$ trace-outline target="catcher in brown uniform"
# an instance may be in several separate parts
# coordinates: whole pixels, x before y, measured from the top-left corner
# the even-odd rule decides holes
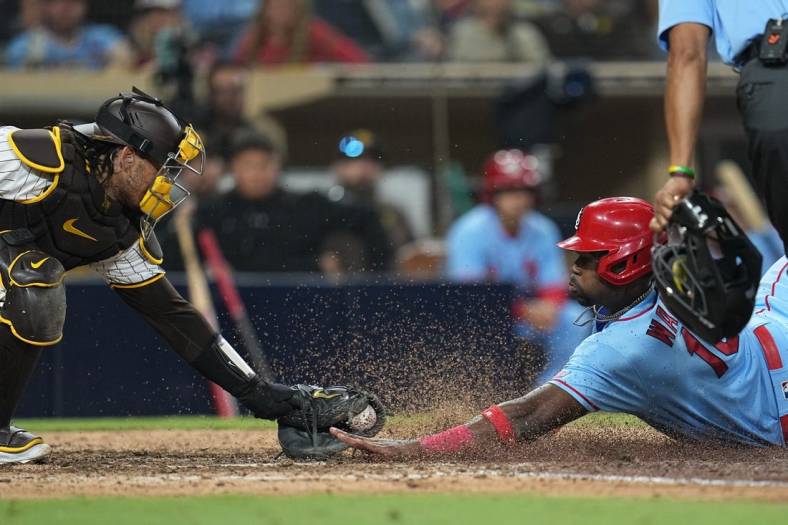
[[[295,457],[325,457],[346,448],[327,433],[328,426],[364,427],[369,435],[381,429],[385,414],[374,396],[348,387],[289,386],[268,382],[259,377],[223,337],[213,331],[200,314],[172,287],[161,268],[162,256],[153,229],[156,223],[189,195],[176,181],[183,169],[201,174],[205,153],[199,135],[158,100],[135,89],[106,101],[98,111],[95,123],[75,127],[63,122],[50,128],[22,130],[10,126],[0,127],[0,400],[0,463],[22,463],[41,459],[51,451],[40,437],[11,425],[13,414],[41,352],[61,341],[67,305],[63,281],[65,270],[88,264],[100,273],[112,288],[158,332],[181,357],[204,376],[232,394],[258,418],[278,419],[280,442],[288,455]]]

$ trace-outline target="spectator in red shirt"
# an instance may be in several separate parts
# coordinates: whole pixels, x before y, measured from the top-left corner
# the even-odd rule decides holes
[[[275,64],[332,62],[355,63],[369,62],[367,54],[350,39],[339,32],[326,23],[312,16],[311,6],[309,0],[266,0],[255,19],[241,37],[234,54],[236,60],[243,63],[269,65]]]

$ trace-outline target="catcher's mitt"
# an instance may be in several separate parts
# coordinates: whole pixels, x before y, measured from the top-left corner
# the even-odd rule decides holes
[[[333,426],[359,435],[371,437],[375,435],[383,428],[386,416],[384,408],[376,396],[349,386],[334,386],[325,388],[309,385],[297,385],[293,387],[297,392],[291,401],[298,401],[301,407],[278,419],[280,444],[288,457],[300,459],[320,459],[330,456],[347,448],[328,434],[328,429]]]
[[[293,427],[279,424],[278,433],[278,439],[284,453],[288,458],[303,460],[323,460],[348,448],[348,446],[336,439],[327,432],[310,432]]]

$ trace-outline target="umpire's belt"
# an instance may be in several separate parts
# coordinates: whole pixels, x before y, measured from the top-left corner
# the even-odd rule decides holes
[[[742,67],[752,60],[758,58],[760,53],[760,43],[763,35],[756,35],[743,50],[734,57],[734,63],[736,67]]]
[[[734,57],[733,61],[734,67],[737,71],[742,68],[753,59],[758,59],[760,56],[760,48],[762,37],[762,35],[756,35],[743,50]],[[768,67],[776,68],[788,66],[788,61],[786,64],[778,65],[771,65]]]

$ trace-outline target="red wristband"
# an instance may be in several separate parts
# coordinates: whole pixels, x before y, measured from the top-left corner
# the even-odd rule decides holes
[[[510,445],[515,443],[515,433],[511,421],[499,406],[493,405],[482,412],[482,416],[492,425],[498,435],[501,442],[505,444]]]
[[[439,453],[454,452],[458,452],[473,445],[475,441],[475,436],[466,425],[461,425],[436,434],[426,436],[420,439],[420,445],[425,452],[434,452]]]

